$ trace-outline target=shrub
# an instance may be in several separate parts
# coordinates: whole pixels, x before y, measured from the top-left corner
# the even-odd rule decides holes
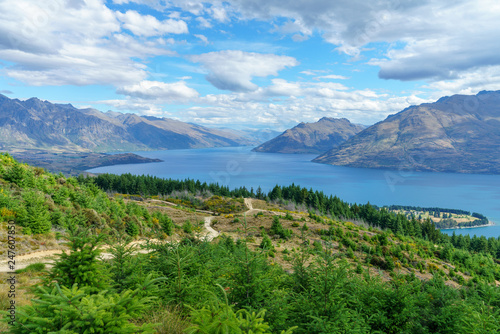
[[[183,224],[182,228],[185,233],[190,234],[193,232],[193,228],[192,223],[188,220],[186,220]]]
[[[120,294],[111,293],[106,290],[90,295],[85,287],[79,288],[76,283],[72,288],[60,287],[57,283],[50,289],[43,287],[38,287],[37,294],[38,299],[33,300],[33,305],[22,307],[11,329],[11,333],[21,334],[50,333],[154,333],[153,324],[145,324],[139,327],[129,321],[133,318],[142,316],[146,312],[147,308],[153,297],[139,297],[139,293],[151,287],[155,280],[149,282],[134,291],[128,290]]]
[[[137,236],[139,233],[139,229],[136,223],[132,221],[128,221],[130,222],[127,222],[125,231],[126,231],[127,234],[133,237]]]
[[[270,234],[273,235],[277,235],[281,238],[286,239],[290,238],[292,234],[292,231],[288,229],[285,229],[280,222],[278,216],[274,216],[273,218],[273,222],[270,230]]]
[[[259,247],[262,249],[266,250],[270,250],[273,251],[274,249],[274,247],[271,240],[267,234],[264,234],[263,237],[262,241]]]

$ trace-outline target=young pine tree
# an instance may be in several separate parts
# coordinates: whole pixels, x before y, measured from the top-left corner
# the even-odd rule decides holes
[[[91,292],[96,292],[109,287],[109,279],[102,264],[98,259],[100,252],[98,247],[102,242],[104,234],[96,235],[91,235],[88,229],[84,229],[74,226],[69,229],[68,244],[70,250],[69,254],[64,253],[58,254],[59,259],[55,264],[48,278],[65,287],[72,288],[75,283],[80,287],[85,286]]]

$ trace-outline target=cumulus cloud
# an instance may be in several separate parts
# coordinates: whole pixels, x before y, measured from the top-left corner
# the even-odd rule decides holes
[[[254,77],[266,77],[272,75],[277,75],[279,71],[287,67],[292,67],[298,65],[298,61],[294,58],[286,56],[282,56],[271,54],[264,54],[234,50],[227,50],[225,51],[212,52],[199,55],[191,56],[190,60],[201,64],[208,71],[207,80],[219,89],[239,92],[248,91],[254,91],[259,87],[250,81]]]
[[[117,12],[118,19],[123,22],[123,27],[131,31],[135,36],[144,36],[148,37],[153,36],[157,36],[167,34],[181,34],[188,33],[188,28],[185,21],[169,19],[161,21],[150,15],[142,15],[135,11],[130,10],[124,13]]]
[[[97,103],[107,105],[111,107],[116,110],[131,112],[131,111],[136,112],[141,115],[162,116],[169,116],[170,114],[162,109],[162,107],[157,104],[141,100],[127,99],[122,100],[118,99],[112,99],[110,100],[105,100],[97,101]]]
[[[108,82],[116,80],[135,80],[140,79],[145,75],[140,67],[130,63],[125,50],[120,54],[116,54],[111,49],[110,42],[102,41],[104,45],[97,45],[103,37],[112,38],[121,28],[113,13],[99,0],[88,0],[73,6],[68,2],[62,1],[48,1],[42,5],[36,1],[21,0],[14,2],[0,2],[0,57],[15,64],[3,70],[11,77],[33,85],[86,84]]]
[[[213,6],[213,7],[209,10],[212,17],[217,21],[221,22],[225,22],[229,19],[225,8]]]
[[[498,90],[500,86],[500,66],[488,66],[482,68],[461,72],[452,80],[440,80],[431,82],[421,87],[427,89],[431,92],[430,96],[434,99],[437,99],[445,95],[448,96],[455,94],[473,95],[482,90]]]
[[[500,14],[500,3],[496,0],[456,0],[388,1],[368,2],[360,0],[298,0],[291,2],[260,0],[236,0],[229,2],[218,0],[207,0],[202,3],[182,0],[172,0],[167,3],[200,16],[196,20],[207,25],[207,20],[200,15],[208,16],[213,20],[227,22],[233,17],[239,20],[259,20],[274,22],[274,32],[289,35],[296,41],[303,41],[316,33],[320,35],[338,51],[360,60],[367,44],[373,43],[387,43],[397,45],[384,56],[371,60],[370,64],[380,67],[380,78],[408,81],[413,80],[453,80],[459,77],[461,72],[478,69],[484,67],[500,65],[500,43],[498,43],[498,18]],[[133,2],[151,5],[161,1],[147,0],[134,0]]]
[[[209,42],[206,36],[199,34],[194,34],[195,37],[199,39],[206,45],[210,44],[209,43]]]
[[[212,24],[206,18],[199,16],[201,17],[197,17],[196,20],[197,21],[199,22],[199,27],[203,29],[208,29],[212,28]]]
[[[412,105],[432,101],[420,98],[411,92],[408,97],[403,97],[381,93],[371,90],[358,90],[350,88],[338,83],[326,82],[306,82],[288,81],[281,79],[273,79],[271,85],[249,92],[235,92],[228,94],[210,94],[206,96],[200,96],[196,101],[196,106],[185,109],[182,113],[183,120],[207,125],[224,124],[228,126],[239,126],[250,123],[259,127],[273,127],[283,130],[303,121],[314,122],[323,116],[336,117],[344,117],[354,122],[368,125],[379,121],[392,114]]]
[[[456,0],[388,1],[370,2],[358,0],[340,0],[336,1],[322,0],[299,0],[291,2],[260,0],[251,1],[236,0],[229,3],[226,9],[238,14],[239,19],[271,21],[277,22],[273,31],[290,35],[295,41],[302,41],[315,33],[321,34],[324,40],[336,46],[336,50],[359,60],[367,44],[383,42],[397,45],[397,49],[392,49],[382,58],[373,60],[369,63],[380,67],[380,78],[402,80],[446,80],[458,78],[458,73],[483,67],[500,65],[500,43],[498,43],[498,18],[500,14],[500,3],[495,0]],[[222,3],[217,0],[212,0],[208,6],[218,6]]]
[[[198,97],[198,92],[192,88],[188,87],[184,81],[180,81],[173,83],[167,83],[155,81],[150,81],[144,80],[137,84],[122,87],[117,90],[117,93],[130,96],[131,97],[149,100],[159,100],[164,102],[179,101],[185,101]]]
[[[323,79],[327,79],[342,80],[346,80],[350,78],[340,75],[335,75],[331,74],[333,75],[327,75],[315,77],[314,79],[318,80]]]
[[[197,106],[188,108],[182,112],[183,119],[205,125],[225,124],[231,126],[249,124],[249,117],[253,126],[272,127],[280,130],[284,130],[293,126],[300,122],[314,122],[324,116],[340,118],[344,117],[353,122],[369,125],[379,121],[391,114],[399,111],[413,104],[418,104],[430,101],[419,98],[413,94],[408,97],[389,96],[371,91],[358,90],[340,91],[319,85],[306,87],[299,83],[286,83],[287,87],[293,89],[299,98],[289,98],[277,101],[271,100],[264,102],[245,98],[245,94],[254,94],[256,92],[210,95],[198,98]],[[336,93],[326,96],[320,93],[324,88]],[[285,82],[277,82],[278,86],[285,87]]]
[[[42,3],[34,0],[21,0],[12,2],[0,2],[0,58],[13,63],[3,68],[3,74],[28,84],[37,86],[50,85],[77,85],[108,84],[119,86],[144,80],[148,75],[146,66],[138,59],[145,59],[151,56],[174,54],[162,46],[166,42],[162,39],[141,40],[122,32],[125,26],[137,35],[150,36],[161,33],[179,33],[187,30],[186,25],[183,21],[167,20],[161,22],[150,16],[141,16],[135,12],[119,13],[108,8],[102,0],[47,0]]]

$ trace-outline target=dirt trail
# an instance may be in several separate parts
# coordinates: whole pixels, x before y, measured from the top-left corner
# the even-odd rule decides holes
[[[55,255],[64,252],[60,249],[56,249],[54,250],[43,250],[21,255],[16,255],[14,259],[15,263],[15,268],[16,270],[25,268],[30,264],[38,262],[51,263],[55,261],[51,258]],[[0,262],[0,273],[10,272],[11,271],[8,266],[8,263],[5,259]]]
[[[248,211],[245,212],[245,214],[254,214],[260,212],[264,212],[272,215],[285,216],[286,214],[282,212],[278,212],[264,209],[260,209],[254,208],[252,203],[253,199],[251,198],[244,198],[244,202],[247,207],[248,207]]]
[[[250,198],[244,198],[244,202],[247,207],[248,207],[249,211],[252,210],[253,210],[252,199]]]
[[[208,234],[203,238],[206,240],[210,242],[211,241],[215,238],[219,236],[219,233],[210,226],[211,222],[214,217],[212,216],[208,217],[205,217],[204,220],[205,223],[204,226],[208,232]]]
[[[36,251],[22,255],[17,255],[15,258],[16,264],[14,269],[22,269],[33,263],[40,262],[44,262],[49,268],[53,262],[54,264],[54,255],[61,253],[66,250],[58,249],[53,250],[46,250]],[[211,227],[211,222],[215,216],[204,217],[204,226],[208,233],[203,237],[209,242],[219,236],[219,232]],[[248,209],[245,213],[250,214],[261,211],[267,211],[260,209],[254,209],[253,207],[251,198],[245,198],[244,202]],[[9,272],[8,263],[5,259],[0,262],[0,273]],[[102,252],[100,256],[104,259],[110,259],[114,256],[110,253]],[[133,241],[130,245],[138,246],[146,243],[145,239],[137,241]],[[165,203],[168,205],[175,206],[175,204],[163,201],[151,200],[151,202],[160,202]],[[212,212],[201,210],[196,210],[197,212],[206,213],[210,213]],[[106,245],[100,248],[103,250],[108,248],[110,246]],[[145,250],[139,250],[136,252],[144,253],[147,251]],[[154,238],[149,241],[159,241]]]
[[[33,263],[41,262],[46,264],[46,268],[50,268],[55,261],[55,255],[60,254],[63,252],[68,252],[67,249],[55,249],[49,250],[36,251],[26,254],[20,255],[16,255],[15,260],[15,270],[22,269]],[[99,255],[103,259],[109,259],[113,258],[113,254],[104,251],[109,248],[109,245],[104,245],[100,248],[103,252]],[[0,262],[0,273],[10,272],[11,271],[8,266],[8,263],[5,259]],[[131,246],[137,247],[146,243],[146,240],[137,240],[128,244]],[[146,253],[147,250],[142,249],[135,252],[136,253]],[[151,239],[150,242],[157,242],[157,239]]]

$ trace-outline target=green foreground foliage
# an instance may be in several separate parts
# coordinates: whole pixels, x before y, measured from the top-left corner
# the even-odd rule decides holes
[[[103,262],[99,272],[103,281],[88,280],[80,284],[72,280],[58,282],[53,280],[55,268],[49,276],[45,285],[37,288],[33,305],[19,309],[16,325],[10,328],[12,333],[155,333],[156,323],[138,323],[130,321],[164,305],[176,306],[182,318],[187,319],[190,324],[183,329],[185,333],[434,333],[495,333],[500,331],[500,288],[480,282],[458,289],[445,285],[443,279],[437,273],[430,281],[422,281],[413,275],[395,275],[391,281],[385,282],[363,270],[360,274],[351,269],[347,261],[339,258],[327,247],[320,251],[314,251],[306,246],[292,253],[294,273],[288,273],[265,256],[265,251],[251,251],[244,241],[234,242],[228,238],[220,238],[217,243],[182,241],[178,243],[149,245],[149,254],[125,255],[125,261],[112,260]],[[94,236],[81,232],[70,237],[72,244],[85,243],[86,247],[74,248],[70,255],[59,260],[56,267],[83,266],[89,274],[96,274],[97,257],[83,257],[81,253],[93,248]],[[113,287],[119,286],[112,273],[122,266],[134,266],[134,275],[122,290]],[[109,289],[94,289],[105,283]]]

